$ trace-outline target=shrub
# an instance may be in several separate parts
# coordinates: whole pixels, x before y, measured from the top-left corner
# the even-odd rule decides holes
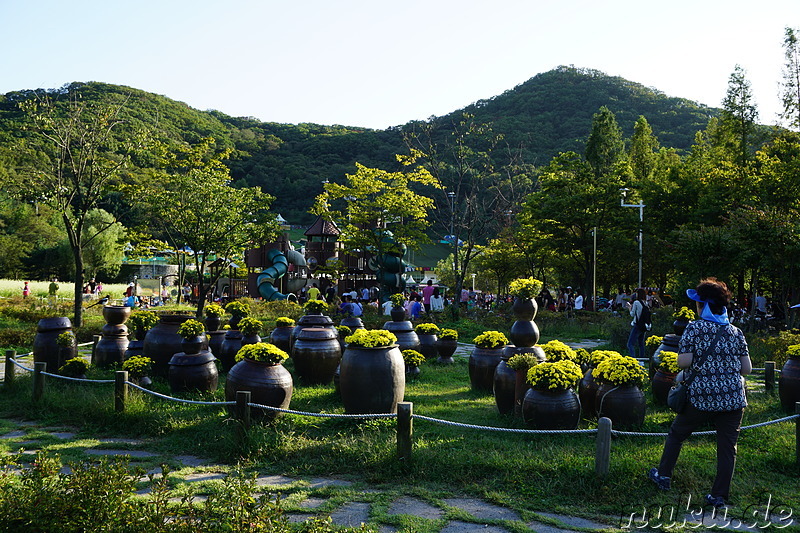
[[[238,362],[246,358],[250,360],[275,365],[279,364],[285,361],[289,356],[285,351],[270,343],[260,342],[243,346],[236,354],[235,359]]]
[[[581,365],[589,365],[590,357],[590,352],[583,348],[579,348],[575,350],[576,359],[575,357],[576,362]]]
[[[403,358],[406,365],[411,366],[417,367],[425,362],[425,357],[419,352],[415,350],[407,349],[402,351]]]
[[[305,304],[304,309],[308,314],[325,314],[328,310],[328,305],[325,301],[321,300],[310,300]]]
[[[352,332],[351,328],[345,325],[338,325],[340,326],[336,326],[336,328],[338,332],[340,338],[345,338],[350,335],[352,334]]]
[[[592,367],[596,368],[598,364],[610,356],[620,356],[622,355],[618,352],[610,350],[593,350],[589,355],[588,365]]]
[[[509,358],[507,362],[507,366],[515,370],[527,370],[538,364],[540,362],[536,355],[529,353],[525,353],[523,354],[517,354]]]
[[[788,347],[785,353],[785,355],[789,358],[794,358],[792,359],[800,358],[800,344],[796,345],[792,345]]]
[[[646,348],[652,353],[661,345],[663,341],[663,336],[651,335],[646,338],[645,343]]]
[[[240,300],[236,300],[229,303],[225,306],[225,310],[232,315],[243,317],[249,316],[250,312],[250,306],[246,303]]]
[[[155,312],[147,310],[137,310],[132,312],[128,321],[134,330],[142,330],[147,331],[153,328],[159,321],[158,315]]]
[[[287,317],[278,317],[275,321],[276,327],[291,327],[295,326],[296,322],[294,319]]]
[[[207,316],[212,317],[216,317],[218,318],[225,314],[225,308],[218,304],[213,303],[204,307],[204,312]]]
[[[583,375],[579,366],[574,362],[570,360],[562,360],[554,362],[542,362],[529,369],[527,376],[527,382],[534,388],[539,389],[554,390],[572,388],[580,381]]]
[[[458,331],[454,329],[442,329],[438,335],[439,340],[458,340]]]
[[[57,336],[56,340],[56,344],[61,347],[71,347],[75,346],[76,342],[75,336],[72,331],[65,331]]]
[[[684,320],[689,321],[696,320],[697,317],[695,312],[687,307],[684,306],[677,310],[673,313],[672,318],[676,320]]]
[[[678,366],[678,355],[676,352],[668,351],[663,351],[659,353],[660,359],[658,369],[663,372],[672,373],[676,373],[680,370]]]
[[[263,327],[263,323],[259,320],[251,317],[245,317],[240,320],[238,324],[239,329],[243,335],[254,335],[259,333]]]
[[[415,328],[417,333],[422,334],[436,334],[441,330],[436,324],[432,323],[420,323]]]
[[[636,359],[628,356],[616,355],[611,355],[600,362],[593,373],[594,377],[612,384],[616,386],[628,385],[633,386],[641,386],[648,381],[648,373],[639,363]]]
[[[153,361],[151,358],[139,355],[135,355],[124,361],[121,369],[127,371],[132,378],[141,378],[150,372]]]
[[[506,346],[509,342],[506,336],[502,333],[498,331],[487,331],[475,337],[473,341],[476,346],[482,348],[500,348]]]
[[[403,293],[396,293],[389,296],[389,299],[392,303],[394,307],[403,307],[406,301],[405,297]]]
[[[389,331],[381,329],[375,330],[359,329],[345,339],[349,346],[365,348],[384,347],[388,347],[396,343],[397,339],[395,335]]]
[[[510,294],[519,298],[534,298],[539,294],[542,288],[543,284],[541,281],[531,277],[527,278],[522,278],[516,279],[509,283],[508,289]]]
[[[577,358],[575,351],[563,342],[556,340],[552,340],[540,346],[544,351],[547,357],[547,361],[554,362],[564,360],[569,360],[574,362]]]
[[[84,375],[89,367],[89,363],[84,359],[80,357],[76,357],[66,361],[58,370],[59,374],[67,376],[76,377]]]
[[[201,335],[205,332],[205,327],[203,323],[195,319],[189,319],[182,323],[179,327],[177,331],[178,334],[185,339],[187,339]]]

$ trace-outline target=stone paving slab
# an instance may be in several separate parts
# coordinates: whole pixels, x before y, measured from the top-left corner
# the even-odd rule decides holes
[[[505,529],[497,526],[472,523],[457,521],[450,521],[444,528],[440,530],[440,533],[510,533]]]
[[[519,514],[510,509],[485,502],[481,500],[469,498],[451,498],[443,500],[447,505],[458,508],[471,514],[478,519],[497,520],[520,520]]]
[[[100,443],[109,444],[123,444],[131,446],[136,446],[145,444],[145,441],[140,439],[116,438],[102,438],[98,439]]]
[[[9,439],[21,437],[26,435],[28,433],[22,430],[15,430],[8,433],[1,435],[0,434],[0,439]]]
[[[132,458],[145,458],[156,457],[157,454],[149,452],[137,450],[126,450],[104,449],[95,449],[91,448],[84,450],[84,453],[89,455],[104,456],[121,456],[126,455]]]
[[[65,440],[69,440],[75,438],[77,434],[74,432],[69,432],[64,431],[60,432],[50,432],[50,435],[58,439]]]
[[[300,508],[311,509],[315,509],[323,505],[327,500],[322,498],[310,497],[303,501],[298,504]]]
[[[569,527],[573,527],[595,529],[604,529],[610,527],[609,525],[577,517],[552,513],[540,512],[536,513],[540,515],[549,518],[557,520]]]
[[[188,482],[210,481],[213,480],[221,480],[226,478],[227,474],[223,473],[207,472],[203,472],[201,473],[194,473],[183,476],[181,476],[182,479]]]
[[[290,523],[300,523],[310,519],[314,517],[314,514],[304,513],[288,513],[287,518]]]
[[[369,521],[370,504],[365,502],[351,502],[342,506],[331,514],[331,518],[334,524],[342,526],[357,527],[361,524]]]
[[[393,502],[388,511],[389,515],[408,515],[428,519],[441,519],[445,514],[443,510],[419,499],[408,497],[403,497]]]
[[[185,467],[194,467],[201,466],[207,464],[207,460],[201,458],[193,455],[180,455],[172,457],[174,460],[181,463]]]
[[[326,478],[312,478],[309,482],[309,487],[312,488],[339,487],[349,487],[353,485],[353,483],[349,481],[336,479]]]
[[[256,485],[260,487],[267,486],[278,486],[291,484],[296,482],[295,479],[280,475],[264,475],[256,478]]]
[[[532,522],[526,525],[536,533],[567,533],[575,530],[568,530],[555,527],[550,525],[544,524],[537,522]]]

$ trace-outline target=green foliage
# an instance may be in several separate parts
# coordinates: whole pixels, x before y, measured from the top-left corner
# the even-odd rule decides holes
[[[72,377],[78,377],[84,375],[89,368],[89,363],[84,359],[80,357],[76,357],[68,360],[58,369],[59,374]]]
[[[245,359],[275,365],[283,363],[289,356],[285,351],[270,343],[260,342],[243,346],[236,354],[235,359],[237,362]]]
[[[225,309],[221,305],[214,303],[204,306],[204,312],[207,316],[214,317],[222,317],[225,313]]]
[[[329,307],[327,303],[323,300],[309,300],[304,306],[304,310],[309,314],[324,314],[329,311]]]
[[[568,360],[561,360],[553,362],[547,361],[535,365],[528,370],[527,377],[527,382],[534,388],[545,390],[555,390],[571,388],[575,387],[582,378],[583,374],[580,368],[574,361]]]
[[[74,333],[71,331],[66,331],[58,335],[56,339],[56,345],[63,347],[73,347],[76,343],[76,339]]]
[[[508,290],[511,295],[521,298],[528,299],[538,296],[542,288],[543,284],[541,281],[531,277],[527,278],[514,279],[508,286]]]
[[[122,370],[127,371],[132,378],[140,378],[148,374],[152,368],[153,360],[149,357],[134,355],[125,360],[122,365]]]
[[[440,328],[436,324],[432,323],[419,323],[415,328],[416,332],[420,334],[439,334]]]
[[[648,381],[648,375],[646,370],[639,363],[636,359],[628,356],[616,355],[611,354],[599,363],[593,372],[593,377],[612,384],[616,386],[626,385],[633,386],[642,386]]]
[[[343,339],[350,335],[351,335],[352,331],[350,327],[343,325],[338,325],[336,327],[339,337]]]
[[[230,302],[225,306],[225,310],[232,315],[241,317],[245,317],[249,316],[250,312],[250,306],[246,303],[240,300],[237,300]]]
[[[155,312],[147,310],[137,310],[132,312],[128,320],[128,324],[130,324],[134,330],[142,330],[147,331],[153,328],[159,321],[158,315]]]
[[[178,334],[185,339],[189,339],[203,334],[205,331],[205,327],[203,323],[197,320],[193,319],[189,319],[181,323],[177,331]]]
[[[245,335],[252,335],[257,334],[261,331],[263,327],[263,323],[259,320],[252,317],[244,317],[239,321],[238,326],[239,330]]]
[[[522,354],[516,354],[509,358],[507,362],[507,366],[515,370],[526,370],[526,371],[539,363],[538,358],[533,354],[526,353]]]
[[[509,342],[506,336],[502,333],[498,331],[486,331],[473,339],[473,343],[480,348],[500,348],[506,346]]]
[[[349,346],[361,348],[368,348],[387,347],[391,346],[397,342],[396,336],[388,330],[375,330],[357,329],[353,334],[345,338],[345,341]]]
[[[800,344],[796,345],[792,345],[787,348],[786,352],[786,356],[789,358],[800,358]]]
[[[403,359],[406,365],[414,367],[418,367],[422,365],[426,360],[424,356],[419,352],[415,350],[408,349],[402,351]]]

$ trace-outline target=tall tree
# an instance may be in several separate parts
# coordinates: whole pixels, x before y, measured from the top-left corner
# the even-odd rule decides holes
[[[19,185],[22,194],[30,194],[32,190],[41,202],[51,206],[60,213],[69,240],[75,271],[74,296],[74,322],[76,326],[82,325],[82,290],[84,282],[84,249],[92,240],[113,225],[115,221],[95,227],[95,231],[89,234],[85,230],[88,214],[96,208],[136,148],[136,136],[129,136],[127,141],[119,141],[114,135],[124,122],[123,116],[125,100],[111,105],[82,100],[78,91],[69,89],[66,94],[67,102],[56,102],[47,95],[21,102],[20,106],[29,119],[35,135],[30,141],[32,151],[38,151],[40,165],[26,173],[24,182]]]
[[[783,110],[780,117],[787,122],[788,127],[796,130],[800,130],[800,43],[798,39],[798,34],[800,30],[788,27],[786,27],[784,41],[783,45],[785,57],[785,63],[783,69],[782,96]]]
[[[655,168],[658,157],[659,143],[657,139],[653,134],[652,129],[644,116],[640,116],[637,120],[634,126],[634,131],[631,141],[629,153],[629,159],[634,178],[641,183],[650,177]]]
[[[598,112],[593,115],[592,128],[586,146],[585,152],[586,160],[591,166],[596,176],[602,176],[610,174],[624,152],[624,144],[622,132],[612,111],[605,106],[601,106]]]
[[[751,85],[744,70],[740,65],[736,66],[729,78],[727,93],[723,101],[723,109],[722,120],[724,128],[732,134],[734,144],[733,151],[735,155],[734,160],[742,171],[750,159],[751,148],[750,144],[754,133],[758,113],[752,92]]]

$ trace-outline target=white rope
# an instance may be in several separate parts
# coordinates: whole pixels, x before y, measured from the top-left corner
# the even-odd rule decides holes
[[[24,366],[17,361],[17,360],[12,358],[11,361],[18,367],[29,372],[33,372],[34,370],[33,368],[29,368]]]
[[[100,383],[115,383],[115,380],[95,380],[83,378],[79,378],[64,376],[58,374],[54,374],[49,372],[41,372],[42,375],[53,377],[66,380],[73,381],[81,382]]]
[[[573,430],[538,430],[507,428],[501,428],[495,427],[474,425],[448,421],[415,414],[411,416],[416,419],[437,423],[450,426],[471,429],[476,429],[510,433],[531,434],[592,434],[597,433],[597,429]]]
[[[247,406],[278,412],[306,416],[325,418],[341,418],[360,419],[395,418],[398,416],[394,413],[378,414],[348,414],[326,413],[318,413],[298,411],[269,406],[253,403],[248,403]],[[237,402],[231,402],[235,404]]]
[[[797,414],[760,423],[750,425],[741,427],[739,431],[743,431],[785,422],[793,420],[800,417],[800,415]],[[653,436],[664,437],[668,436],[668,433],[654,433],[634,432],[618,431],[612,429],[612,434],[630,436],[646,436],[648,437]],[[717,431],[713,430],[712,431],[694,432],[690,435],[697,436],[703,436],[716,435]]]
[[[235,401],[228,402],[210,401],[201,401],[182,399],[169,396],[152,391],[129,381],[125,381],[126,384],[141,391],[160,398],[163,399],[170,400],[183,403],[199,405],[222,406],[236,405]]]

